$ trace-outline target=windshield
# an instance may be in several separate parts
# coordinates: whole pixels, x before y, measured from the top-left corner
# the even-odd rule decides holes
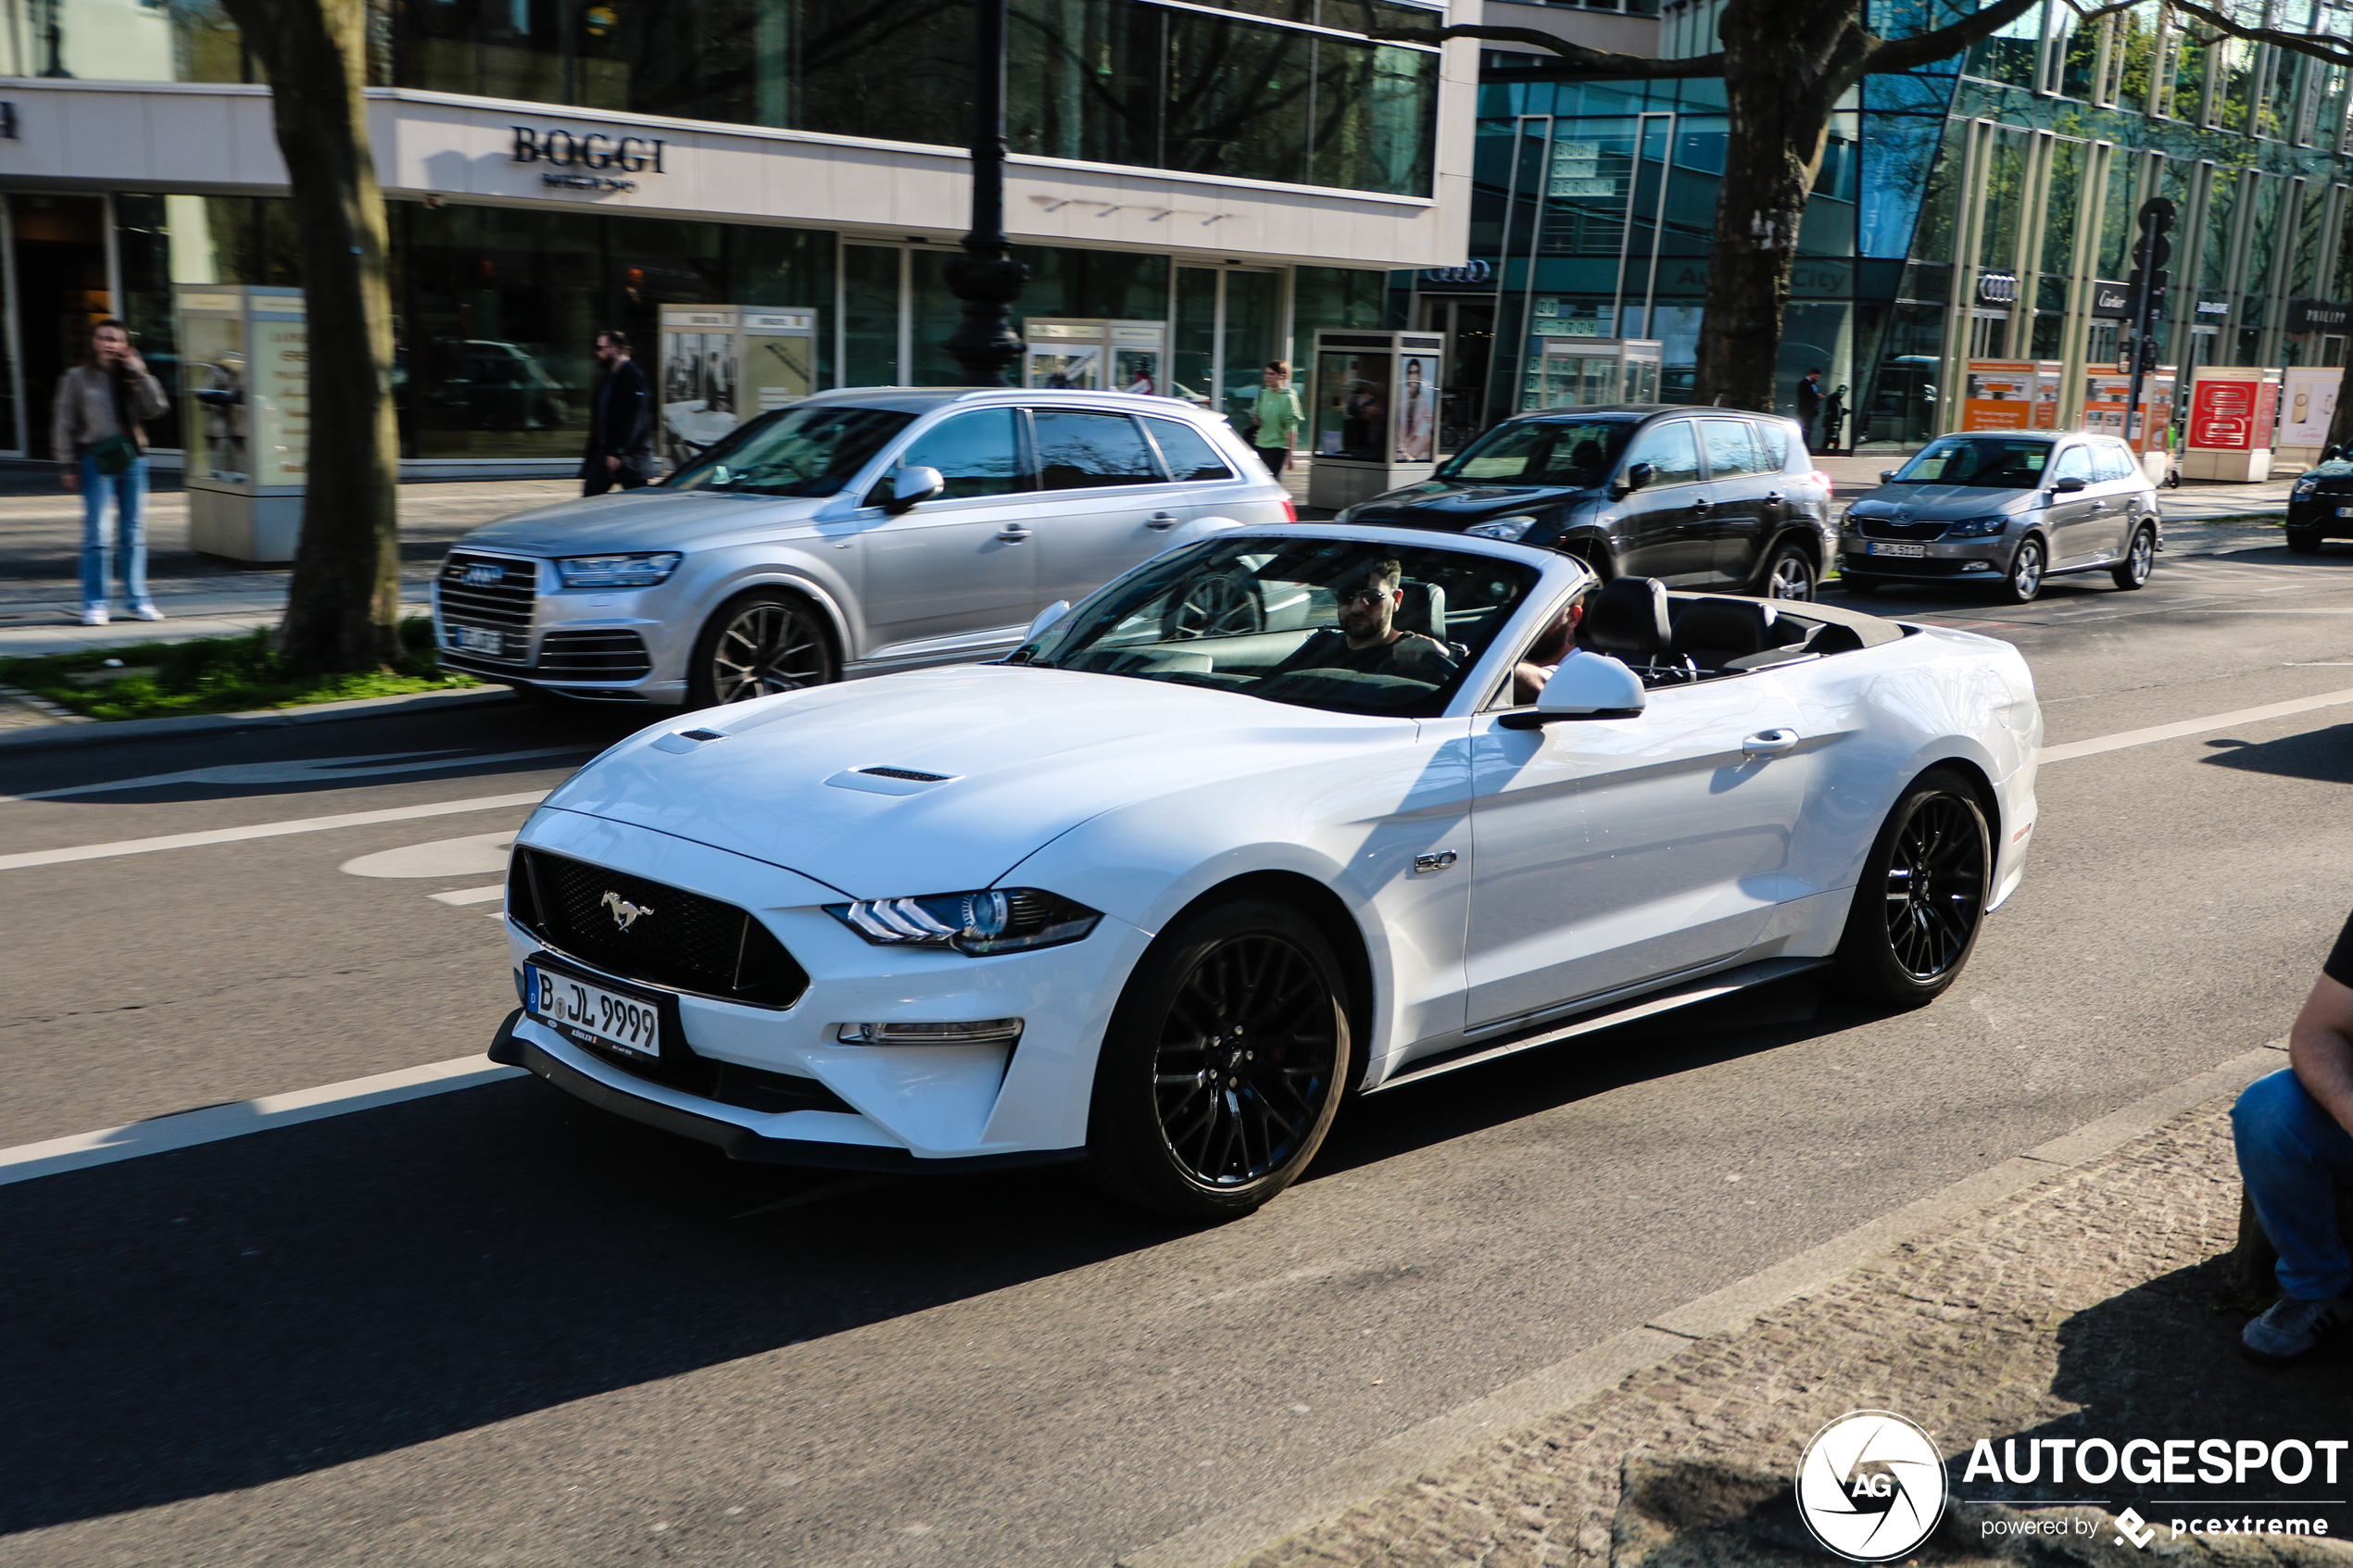
[[[915,418],[911,413],[885,408],[800,405],[755,420],[734,433],[666,481],[669,488],[787,496],[829,496],[842,492],[874,456]]]
[[[1620,453],[1635,420],[1545,420],[1509,422],[1489,431],[1436,471],[1439,479],[1586,488],[1602,484]]]
[[[1345,541],[1228,537],[1170,552],[1094,594],[1007,662],[1202,686],[1333,711],[1414,717],[1435,716],[1538,578],[1534,567],[1456,551]]]
[[[1919,452],[1892,479],[1894,483],[1931,483],[1993,489],[2036,489],[2053,447],[2048,440],[1975,435],[1943,437]]]

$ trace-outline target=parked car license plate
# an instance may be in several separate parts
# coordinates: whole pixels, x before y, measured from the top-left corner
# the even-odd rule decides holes
[[[449,646],[459,650],[497,656],[503,654],[503,635],[498,630],[450,624],[446,629]]]
[[[2339,506],[2336,509],[2335,515],[2340,518],[2353,517],[2353,507]]]
[[[660,1011],[653,1004],[607,989],[566,974],[528,964],[524,966],[528,1013],[536,1021],[550,1024],[566,1033],[585,1035],[630,1054],[657,1059],[661,1056]]]
[[[1925,545],[1917,543],[1871,541],[1867,543],[1867,554],[1873,556],[1910,558],[1924,558],[1926,553]]]

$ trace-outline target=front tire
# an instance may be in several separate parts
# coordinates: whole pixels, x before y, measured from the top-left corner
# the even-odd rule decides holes
[[[1843,989],[1862,999],[1905,1007],[1923,1006],[1949,987],[1968,960],[1982,926],[1992,877],[1991,837],[1982,810],[1967,779],[1948,769],[1931,769],[1909,784],[1886,820],[1866,860],[1835,961],[1836,978]]]
[[[1767,599],[1811,602],[1816,596],[1817,574],[1812,559],[1802,548],[1793,545],[1781,545],[1771,553],[1759,582],[1758,596]]]
[[[2123,590],[2136,590],[2145,585],[2153,573],[2157,543],[2154,530],[2143,525],[2134,534],[2126,556],[2111,571],[2111,578],[2117,588]]]
[[[696,707],[719,706],[831,683],[837,675],[832,644],[821,616],[806,600],[786,594],[756,593],[735,599],[711,619],[697,641],[688,677],[691,704]]]
[[[2002,602],[2018,605],[2029,604],[2038,596],[2044,583],[2047,563],[2046,547],[2038,536],[2030,536],[2020,542],[2009,563],[1999,595]]]
[[[1126,988],[1106,1034],[1096,1073],[1088,1135],[1089,1172],[1101,1185],[1128,1202],[1179,1219],[1214,1221],[1247,1215],[1298,1178],[1321,1147],[1348,1081],[1353,1056],[1340,965],[1321,931],[1299,910],[1282,903],[1249,897],[1211,908],[1180,922],[1156,941]]]

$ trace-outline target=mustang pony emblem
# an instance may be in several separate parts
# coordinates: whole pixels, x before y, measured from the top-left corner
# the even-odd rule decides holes
[[[610,911],[618,929],[625,934],[636,920],[655,912],[648,907],[638,906],[622,897],[617,892],[606,891],[600,904]]]

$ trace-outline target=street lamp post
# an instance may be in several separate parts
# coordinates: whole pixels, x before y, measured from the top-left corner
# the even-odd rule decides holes
[[[961,322],[943,345],[960,366],[965,385],[1005,386],[1005,371],[1020,358],[1023,345],[1011,327],[1011,308],[1026,283],[1026,268],[1012,258],[1003,216],[1003,165],[1006,154],[1003,103],[1008,0],[975,0],[972,217],[970,231],[961,239],[965,254],[946,263],[945,277],[950,292],[963,305]]]

